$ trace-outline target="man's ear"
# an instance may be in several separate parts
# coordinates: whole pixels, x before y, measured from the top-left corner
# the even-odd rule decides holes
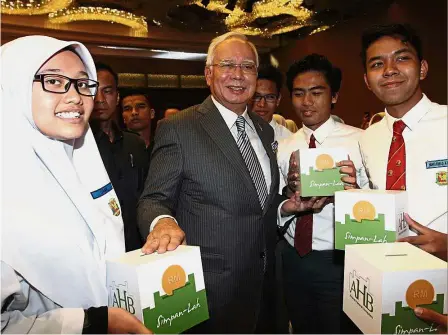
[[[339,93],[340,92],[336,93],[332,96],[332,102],[331,100],[332,104],[338,103],[337,102],[339,96]]]
[[[364,81],[368,89],[371,90],[371,88],[368,82],[366,73],[364,73]]]
[[[278,107],[280,103],[282,95],[281,97],[281,93],[279,93],[278,96],[276,104],[276,107]]]
[[[205,77],[207,85],[210,86],[211,86],[212,79],[211,81],[212,74],[212,71],[210,67],[208,66],[206,66],[204,70]]]
[[[118,91],[117,96],[116,106],[118,106],[120,101],[120,94]]]
[[[155,115],[155,110],[152,108],[151,107],[150,114],[150,119],[154,119]]]
[[[424,80],[426,77],[428,73],[429,67],[428,62],[426,60],[422,60],[421,63],[420,76],[420,80]]]

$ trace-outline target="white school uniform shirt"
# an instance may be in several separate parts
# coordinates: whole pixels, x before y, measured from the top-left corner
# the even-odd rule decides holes
[[[403,135],[406,153],[406,190],[408,194],[408,211],[410,216],[418,222],[432,229],[447,233],[447,191],[446,178],[444,183],[437,180],[444,172],[446,177],[448,160],[447,133],[447,106],[431,102],[424,94],[422,99],[409,111],[404,115],[402,119],[406,125]],[[386,111],[385,117],[379,122],[371,126],[363,133],[360,142],[364,163],[373,189],[385,189],[388,158],[393,129],[393,123],[397,120]]]
[[[308,148],[311,135],[314,134],[316,141],[316,147],[337,148],[344,148],[349,152],[350,158],[355,165],[358,185],[362,188],[368,187],[368,180],[362,163],[362,159],[359,146],[359,138],[364,130],[334,121],[333,118],[329,118],[326,122],[313,132],[312,130],[304,126],[290,137],[280,142],[278,152],[278,161],[280,173],[280,191],[287,183],[287,176],[289,168],[289,162],[291,154],[296,150]],[[313,225],[312,250],[334,250],[334,203],[329,203],[323,208],[321,212],[313,214]],[[291,246],[294,246],[294,240],[296,220],[292,221],[285,235],[285,238]],[[286,217],[282,217],[280,213],[281,204],[278,210],[277,220],[279,226],[283,226],[292,216]]]
[[[273,119],[269,122],[274,131],[275,137],[275,141],[279,142],[282,140],[287,138],[293,134],[290,130],[278,123]]]
[[[251,144],[254,150],[262,169],[266,182],[268,193],[270,189],[271,182],[270,159],[257,132],[253,123],[247,112],[247,106],[246,109],[242,115],[246,121],[245,130]],[[213,96],[211,96],[212,100],[225,122],[236,142],[237,142],[238,132],[236,125],[236,122],[238,115],[218,102]],[[150,231],[152,231],[158,221],[163,218],[171,218],[177,222],[174,217],[167,215],[160,215],[153,220],[150,226]]]

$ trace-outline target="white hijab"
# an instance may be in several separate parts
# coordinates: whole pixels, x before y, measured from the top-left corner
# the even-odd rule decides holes
[[[84,307],[107,305],[105,258],[116,257],[124,252],[123,224],[121,216],[115,210],[115,216],[108,202],[114,199],[118,203],[114,189],[94,200],[90,192],[97,190],[110,183],[91,130],[87,130],[85,136],[75,140],[72,146],[47,137],[37,129],[32,117],[32,87],[34,75],[43,64],[57,52],[69,46],[80,56],[91,79],[97,79],[93,59],[85,46],[77,42],[67,42],[44,36],[26,36],[1,46],[2,77],[1,82],[2,106],[3,155],[2,164],[3,172],[2,217],[2,260],[9,265],[36,289],[62,307]]]

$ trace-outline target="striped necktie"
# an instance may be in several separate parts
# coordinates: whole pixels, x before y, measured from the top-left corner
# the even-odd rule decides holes
[[[238,116],[236,121],[236,125],[238,133],[237,140],[237,144],[240,151],[245,162],[254,185],[257,191],[258,196],[260,204],[262,209],[264,209],[265,204],[268,194],[266,182],[260,163],[250,142],[245,129],[245,120],[243,116]]]
[[[406,155],[405,144],[404,139],[402,134],[405,128],[406,128],[406,124],[402,120],[394,121],[393,128],[393,136],[391,142],[387,167],[386,190],[406,190]]]

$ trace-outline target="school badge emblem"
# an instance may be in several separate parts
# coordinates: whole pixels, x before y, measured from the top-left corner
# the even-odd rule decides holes
[[[446,185],[447,185],[447,173],[446,171],[436,172],[436,184],[441,185],[439,186]]]
[[[120,214],[120,209],[118,204],[115,198],[111,198],[108,203],[110,208],[111,208],[112,212],[114,216],[119,216]]]

